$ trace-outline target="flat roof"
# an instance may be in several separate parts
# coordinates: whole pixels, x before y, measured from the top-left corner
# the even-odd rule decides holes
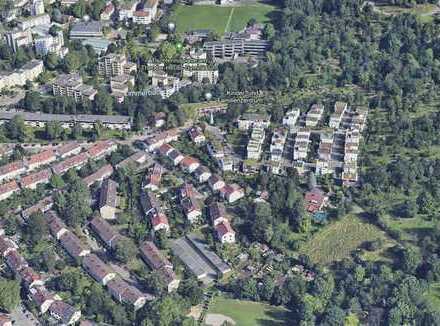
[[[77,115],[50,114],[44,113],[18,112],[8,112],[0,111],[0,120],[10,120],[14,117],[18,115],[22,116],[24,120],[29,121],[43,121],[47,122],[49,121],[70,122],[74,121],[79,122],[96,123],[94,122],[100,121],[103,123],[111,123],[115,124],[122,123],[130,123],[132,118],[128,116],[114,115],[85,115],[81,114]]]

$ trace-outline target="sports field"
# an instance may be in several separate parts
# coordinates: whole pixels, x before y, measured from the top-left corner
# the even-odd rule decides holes
[[[186,5],[180,4],[176,6],[174,11],[171,16],[170,21],[176,24],[177,32],[185,32],[197,29],[210,29],[221,35],[226,32],[237,31],[242,30],[250,19],[255,18],[257,22],[263,23],[270,22],[272,17],[276,12],[276,7],[268,4],[257,3],[248,5],[224,7],[213,5]]]

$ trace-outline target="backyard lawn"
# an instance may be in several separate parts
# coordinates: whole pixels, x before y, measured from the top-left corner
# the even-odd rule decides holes
[[[226,32],[239,31],[243,29],[251,18],[255,18],[259,22],[263,23],[270,22],[271,18],[276,9],[273,5],[259,3],[240,6],[223,7],[212,5],[194,5],[190,6],[181,4],[177,5],[169,20],[176,24],[177,32],[185,32],[197,29],[210,29],[221,35]]]
[[[348,215],[342,219],[331,224],[319,231],[300,248],[300,252],[309,256],[313,262],[323,264],[328,264],[350,256],[351,252],[357,249],[363,243],[367,241],[383,240],[384,246],[388,246],[393,241],[388,238],[384,232],[374,225],[361,221],[359,217],[352,215]]]
[[[208,314],[219,314],[224,315],[233,319],[236,326],[271,326],[292,325],[292,321],[289,321],[290,312],[284,308],[272,306],[267,304],[223,298],[224,297],[216,297],[208,310]]]

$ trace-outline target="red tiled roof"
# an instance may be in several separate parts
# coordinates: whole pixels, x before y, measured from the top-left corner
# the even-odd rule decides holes
[[[221,237],[229,233],[231,233],[235,234],[235,232],[232,228],[230,224],[227,220],[225,220],[214,227],[219,237]]]
[[[93,158],[101,155],[111,148],[114,144],[112,141],[108,140],[106,141],[102,141],[97,143],[90,148],[88,149],[87,153]]]
[[[71,168],[76,167],[87,162],[88,158],[87,154],[85,153],[81,153],[79,154],[66,159],[63,161],[53,166],[52,169],[55,174],[62,174],[69,170]]]
[[[0,194],[4,194],[13,191],[18,191],[19,189],[19,187],[16,181],[14,180],[0,185]]]
[[[154,243],[150,241],[144,241],[146,242],[142,243],[140,249],[142,256],[146,261],[149,266],[154,270],[160,269],[161,267],[166,266],[172,268],[172,264],[169,261],[160,251]]]
[[[52,173],[50,169],[46,169],[30,174],[21,178],[20,183],[22,187],[27,187],[35,183],[40,182],[48,181],[51,177]]]
[[[189,168],[192,164],[199,163],[195,158],[188,156],[187,156],[179,163],[183,166]]]
[[[161,155],[165,156],[168,152],[174,149],[171,145],[167,144],[164,144],[160,146],[158,150],[160,154]]]
[[[163,224],[169,225],[168,219],[166,215],[162,212],[161,212],[154,214],[151,218],[151,222],[153,226],[154,227]]]
[[[33,155],[28,158],[27,160],[27,164],[29,165],[46,162],[55,158],[55,153],[54,149],[49,149]]]
[[[3,175],[9,174],[9,173],[17,171],[21,169],[24,169],[25,166],[23,161],[19,160],[21,161],[15,161],[8,164],[4,165],[0,167],[0,176]]]
[[[133,14],[134,16],[139,17],[147,17],[149,16],[149,12],[138,10],[139,11],[135,11]]]

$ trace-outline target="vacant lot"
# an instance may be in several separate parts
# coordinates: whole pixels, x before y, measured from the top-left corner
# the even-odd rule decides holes
[[[209,309],[208,313],[225,315],[231,318],[237,326],[273,326],[290,325],[289,320],[289,311],[283,308],[260,303],[229,299],[217,297]]]
[[[387,245],[390,241],[385,233],[375,226],[371,224],[363,222],[357,216],[349,215],[342,219],[329,225],[317,233],[300,249],[301,253],[309,255],[312,261],[316,263],[327,264],[337,261],[350,256],[351,252],[359,247],[363,242],[382,239]]]
[[[229,7],[223,7],[212,5],[193,5],[191,6],[179,4],[176,8],[172,15],[170,20],[175,23],[178,32],[185,32],[197,29],[209,29],[221,35],[225,32],[235,31],[239,31],[243,29],[251,18],[255,18],[259,22],[263,23],[270,22],[271,16],[275,14],[275,7],[267,4],[257,4]]]

